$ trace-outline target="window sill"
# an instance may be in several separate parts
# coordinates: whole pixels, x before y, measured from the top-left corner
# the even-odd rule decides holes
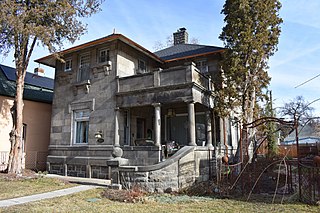
[[[75,147],[83,147],[88,146],[88,143],[73,143],[72,146]]]
[[[84,81],[78,82],[73,84],[73,90],[75,97],[78,93],[79,88],[80,89],[84,89],[84,91],[87,95],[89,92],[89,91],[91,84],[90,80],[86,80]]]

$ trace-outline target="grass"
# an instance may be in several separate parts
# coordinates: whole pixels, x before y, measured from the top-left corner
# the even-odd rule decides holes
[[[13,198],[40,193],[56,190],[67,188],[74,186],[76,185],[74,184],[70,184],[70,183],[51,178],[46,178],[42,177],[34,178],[12,179],[8,179],[1,177],[0,178],[0,200]]]
[[[16,206],[0,209],[4,212],[25,212],[27,208],[29,212],[115,212],[113,213],[120,212],[137,212],[141,213],[148,212],[155,212],[159,213],[164,212],[194,212],[192,213],[202,212],[280,212],[284,213],[287,212],[320,212],[320,206],[311,206],[303,204],[269,204],[261,202],[247,202],[229,199],[221,199],[181,196],[178,197],[169,195],[153,196],[148,197],[141,202],[135,203],[127,203],[112,201],[101,196],[103,189],[100,188],[86,191],[67,196]]]

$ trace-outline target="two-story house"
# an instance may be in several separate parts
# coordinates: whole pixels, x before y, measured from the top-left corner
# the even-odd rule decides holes
[[[60,54],[64,61],[56,59],[55,55],[51,55],[35,60],[40,63],[55,68],[55,83],[52,113],[51,141],[49,147],[48,166],[49,172],[66,175],[99,178],[108,178],[108,161],[117,158],[127,159],[126,164],[133,166],[147,166],[159,164],[171,155],[173,150],[183,147],[201,147],[207,150],[222,145],[237,146],[237,127],[232,125],[231,121],[221,129],[223,121],[213,113],[215,84],[220,74],[219,62],[223,48],[212,46],[193,44],[187,44],[188,34],[185,28],[180,28],[174,35],[174,45],[163,50],[153,53],[121,34],[114,34],[77,46],[64,50]]]

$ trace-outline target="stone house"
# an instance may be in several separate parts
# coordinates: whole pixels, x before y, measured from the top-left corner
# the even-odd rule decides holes
[[[35,61],[43,64],[55,68],[55,83],[52,116],[51,139],[49,148],[48,165],[49,172],[57,174],[92,178],[112,178],[116,182],[137,182],[140,172],[144,173],[141,182],[151,191],[165,189],[164,180],[160,181],[156,184],[150,180],[150,174],[165,176],[175,181],[169,187],[177,189],[193,182],[198,178],[203,179],[208,178],[208,174],[202,171],[208,170],[208,165],[202,162],[211,150],[222,150],[226,147],[231,150],[236,149],[238,130],[232,123],[230,119],[224,121],[213,114],[215,82],[220,75],[219,63],[223,49],[219,47],[187,43],[188,34],[185,28],[180,28],[174,35],[174,46],[153,53],[121,34],[114,34],[77,46],[64,50],[60,54],[64,61],[58,60],[51,54]],[[185,161],[189,162],[182,169],[189,175],[183,177],[180,162]],[[223,122],[227,128],[223,131],[221,127]],[[176,173],[180,174],[179,178]]]
[[[24,94],[23,93],[24,102],[23,125],[23,147],[25,155],[25,159],[24,168],[35,170],[46,170],[46,162],[50,138],[51,116],[51,105],[53,97],[53,86],[54,82],[53,79],[40,76],[38,73],[31,73],[27,72],[25,79]],[[9,134],[12,128],[12,118],[11,109],[14,103],[15,89],[16,71],[14,68],[3,65],[0,64],[0,170],[5,170],[7,167],[9,153],[11,146],[9,139]]]

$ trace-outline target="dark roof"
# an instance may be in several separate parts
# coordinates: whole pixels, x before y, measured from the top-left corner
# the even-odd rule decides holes
[[[35,86],[49,89],[53,90],[54,84],[54,80],[50,78],[46,77],[39,76],[32,73],[27,72],[25,78],[25,84],[27,84]],[[16,72],[15,68],[10,67],[3,65],[0,64],[0,68],[3,72],[7,78],[7,79],[11,81],[15,81],[16,79]]]
[[[26,73],[23,98],[27,100],[38,101],[36,102],[52,103],[53,95],[53,84],[54,80],[46,77],[37,76],[31,73]],[[0,94],[5,96],[14,97],[16,90],[16,82],[15,84],[16,76],[14,68],[3,65],[0,64]]]
[[[224,48],[213,46],[202,45],[194,44],[179,44],[172,46],[162,50],[155,52],[154,54],[164,60],[170,60],[182,58],[190,57],[194,56],[220,52],[224,50]]]

